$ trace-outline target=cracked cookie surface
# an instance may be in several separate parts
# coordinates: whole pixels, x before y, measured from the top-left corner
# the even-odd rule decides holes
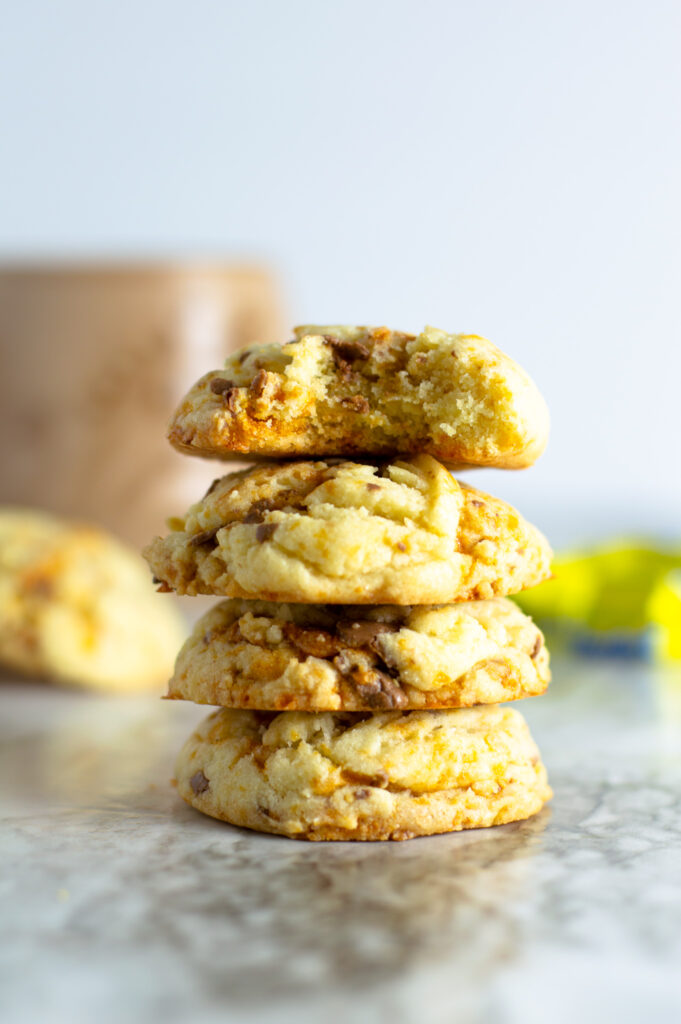
[[[239,600],[223,601],[202,617],[180,652],[167,694],[170,698],[223,706],[264,710],[345,711],[463,707],[514,700],[543,693],[550,679],[548,654],[540,630],[512,601],[501,598],[436,606],[363,606],[284,604]]]
[[[451,464],[521,468],[532,464],[546,446],[549,424],[547,408],[540,393],[526,372],[486,339],[473,335],[452,334],[430,327],[416,336],[382,328],[339,326],[305,326],[294,329],[295,339],[287,344],[252,346],[230,356],[223,370],[207,373],[188,393],[175,413],[167,436],[178,451],[208,457],[234,458],[238,454],[263,457],[384,455],[426,453]]]
[[[506,503],[457,482],[443,466],[428,455],[378,464],[337,461],[299,462],[259,465],[215,481],[204,498],[189,509],[184,519],[170,520],[171,534],[154,540],[144,553],[159,584],[183,594],[203,594],[310,603],[379,604],[423,604],[482,599],[509,594],[537,584],[549,576],[550,548],[543,535]]]
[[[494,705],[461,710],[395,711],[369,715],[291,712],[277,714],[224,708],[210,715],[187,741],[176,762],[178,791],[184,800],[204,813],[247,828],[310,840],[345,840],[404,839],[420,835],[495,825],[525,818],[539,811],[551,795],[545,770],[523,717],[513,709]]]

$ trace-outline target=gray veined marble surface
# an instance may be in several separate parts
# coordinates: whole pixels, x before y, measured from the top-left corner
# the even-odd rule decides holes
[[[555,680],[546,697],[521,704],[546,760],[555,794],[553,805],[528,823],[393,844],[307,844],[240,831],[201,816],[183,805],[169,785],[174,753],[205,709],[148,699],[104,699],[22,684],[0,686],[1,881],[0,1019],[3,1023],[234,1022],[491,1022],[676,1022],[681,1020],[681,675],[638,667],[567,662],[555,664]]]

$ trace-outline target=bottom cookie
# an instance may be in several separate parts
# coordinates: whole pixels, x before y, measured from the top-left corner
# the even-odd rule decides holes
[[[274,713],[220,709],[205,719],[183,747],[176,764],[177,789],[186,802],[206,814],[249,829],[311,840],[400,840],[417,836],[500,824],[529,817],[539,811],[552,794],[537,749],[522,716],[514,709],[493,705],[468,709],[389,712],[379,714],[282,712]]]

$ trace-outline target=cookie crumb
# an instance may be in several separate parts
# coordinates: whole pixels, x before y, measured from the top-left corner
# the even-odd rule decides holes
[[[370,406],[368,401],[364,396],[358,395],[355,395],[342,399],[341,403],[344,408],[348,408],[355,412],[365,414],[370,411]]]

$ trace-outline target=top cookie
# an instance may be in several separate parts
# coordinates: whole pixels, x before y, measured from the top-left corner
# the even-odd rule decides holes
[[[168,436],[174,447],[189,454],[233,459],[238,453],[265,457],[383,455],[426,453],[448,464],[521,468],[531,465],[543,451],[548,437],[548,412],[542,396],[526,372],[486,339],[473,335],[450,334],[428,326],[417,336],[380,328],[341,326],[305,326],[294,329],[295,339],[283,346],[275,344],[252,346],[230,356],[223,370],[210,371],[190,390],[173,417]]]
[[[507,504],[457,482],[444,467],[430,456],[422,455],[409,460],[375,464],[344,461],[288,462],[261,465],[217,479],[206,494],[182,519],[170,521],[172,531],[166,538],[156,538],[144,553],[159,583],[185,594],[206,594],[289,602],[348,604],[434,604],[502,596],[537,584],[549,575],[550,548],[543,535]]]

